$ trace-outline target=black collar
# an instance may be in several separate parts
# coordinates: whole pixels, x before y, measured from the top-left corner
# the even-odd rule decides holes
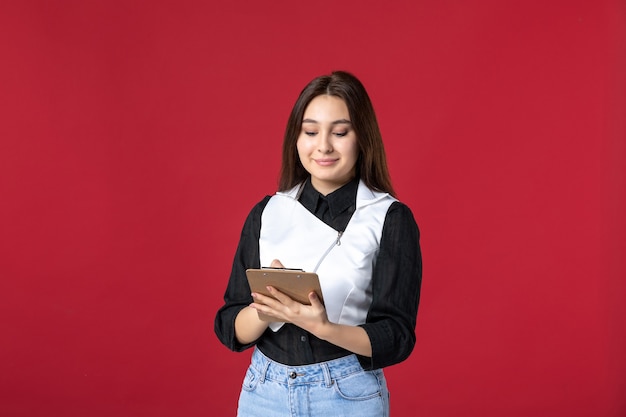
[[[302,192],[299,199],[302,205],[310,211],[315,213],[321,198],[327,201],[331,218],[333,218],[352,207],[353,211],[356,201],[356,196],[359,182],[359,178],[357,177],[333,192],[325,196],[320,193],[312,186],[310,176],[306,181]]]

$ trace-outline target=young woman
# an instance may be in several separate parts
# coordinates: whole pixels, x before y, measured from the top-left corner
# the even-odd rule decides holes
[[[284,139],[282,165],[278,193],[266,197],[253,208],[245,223],[224,297],[225,303],[215,318],[215,331],[221,342],[235,352],[254,347],[252,362],[245,376],[239,401],[238,416],[389,416],[389,396],[382,368],[406,360],[414,346],[416,317],[420,292],[422,267],[418,228],[409,208],[394,197],[381,136],[372,105],[365,89],[358,79],[344,71],[315,78],[304,88],[296,102],[289,118]],[[313,291],[309,296],[310,305],[301,304],[272,287],[268,288],[273,298],[250,292],[245,270],[262,266],[296,268],[318,273],[325,302],[323,306]],[[272,322],[260,320],[259,313],[272,317]]]

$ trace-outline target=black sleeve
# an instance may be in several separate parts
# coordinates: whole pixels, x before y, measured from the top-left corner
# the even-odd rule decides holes
[[[259,245],[259,240],[261,224],[261,215],[271,196],[267,196],[252,209],[245,222],[233,262],[232,269],[224,297],[225,304],[218,310],[214,323],[214,330],[218,338],[225,346],[234,351],[242,351],[255,344],[242,345],[236,340],[234,324],[236,317],[241,310],[252,302],[251,292],[247,280],[245,271],[249,268],[260,268]]]
[[[369,364],[362,363],[367,369],[376,369],[399,363],[407,358],[415,345],[415,326],[421,286],[422,272],[422,262],[419,241],[420,233],[410,209],[400,202],[394,202],[388,211],[383,227],[380,248],[372,278],[372,291],[373,297],[364,328],[368,334],[372,347],[372,356]]]

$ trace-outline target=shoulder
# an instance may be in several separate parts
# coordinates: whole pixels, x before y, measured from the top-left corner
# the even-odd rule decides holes
[[[398,200],[395,200],[390,206],[388,211],[388,215],[400,216],[413,218],[413,214],[411,210],[407,205],[402,202]]]
[[[272,197],[271,195],[267,195],[252,208],[251,213],[258,213],[258,214],[262,213],[265,208]]]
[[[243,227],[252,227],[259,226],[261,217],[264,210],[272,196],[266,195],[263,199],[254,205],[250,211],[246,219],[245,226]]]
[[[397,200],[389,206],[385,220],[385,229],[393,228],[404,229],[410,228],[411,229],[415,229],[419,235],[419,232],[416,221],[410,208],[405,204]]]

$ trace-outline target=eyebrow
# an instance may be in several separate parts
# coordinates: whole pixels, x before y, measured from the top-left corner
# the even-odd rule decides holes
[[[332,125],[345,124],[351,124],[351,121],[346,119],[340,119],[332,122],[331,123]],[[302,123],[310,123],[319,124],[319,122],[313,119],[303,119]]]

